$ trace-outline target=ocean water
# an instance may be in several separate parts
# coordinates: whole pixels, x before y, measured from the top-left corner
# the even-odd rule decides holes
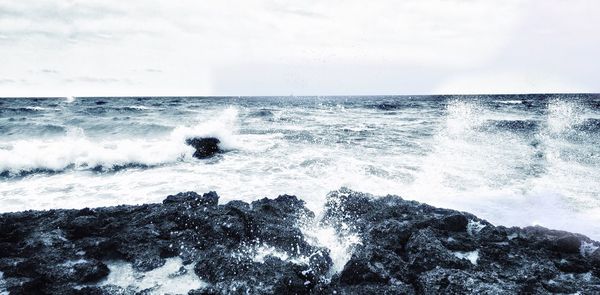
[[[570,94],[565,95],[313,97],[177,97],[0,99],[0,212],[34,209],[73,208],[159,202],[167,195],[183,191],[218,191],[222,202],[235,199],[248,201],[285,194],[294,194],[305,200],[310,209],[319,212],[329,191],[345,187],[378,195],[393,194],[439,206],[471,212],[496,224],[511,226],[539,225],[578,232],[600,240],[600,95]],[[192,157],[193,149],[185,144],[185,139],[194,136],[217,136],[226,152],[212,159],[199,160]]]

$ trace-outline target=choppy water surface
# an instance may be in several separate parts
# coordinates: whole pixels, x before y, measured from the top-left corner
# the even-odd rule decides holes
[[[585,233],[596,239],[600,236],[600,95],[523,95],[515,96],[324,97],[152,98],[0,99],[0,211],[58,208],[73,208],[161,201],[164,196],[182,191],[217,191],[224,201],[234,199],[251,200],[285,193],[297,195],[307,201],[310,208],[319,211],[327,192],[343,186],[375,194],[394,194],[440,206],[469,211],[498,224],[519,226],[536,224]],[[229,152],[212,159],[198,160],[191,157],[193,150],[184,143],[185,137],[215,135]]]

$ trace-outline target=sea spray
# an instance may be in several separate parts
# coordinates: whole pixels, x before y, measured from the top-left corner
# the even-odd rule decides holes
[[[397,194],[407,198],[477,213],[495,223],[502,222],[508,225],[541,225],[586,233],[594,237],[600,236],[596,226],[600,199],[600,149],[598,95],[578,94],[552,95],[368,97],[306,97],[293,99],[282,97],[232,97],[78,98],[74,103],[65,103],[63,99],[3,99],[0,111],[0,178],[0,210],[4,212],[30,209],[73,208],[154,202],[160,201],[163,196],[184,190],[219,190],[224,200],[255,200],[263,196],[285,192],[303,197],[312,211],[322,210],[326,193],[343,186],[380,195]],[[220,136],[232,151],[207,160],[197,160],[189,157],[193,152],[181,139],[185,137],[211,133]],[[65,135],[73,128],[80,128],[83,133],[70,137]]]

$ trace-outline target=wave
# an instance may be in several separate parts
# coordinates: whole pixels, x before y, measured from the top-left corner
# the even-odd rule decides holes
[[[490,120],[483,124],[485,125],[481,128],[487,131],[499,131],[522,132],[533,132],[537,131],[540,126],[538,121],[534,120]]]
[[[370,105],[368,107],[386,111],[392,110],[396,110],[401,109],[405,107],[403,104],[395,103],[382,103],[378,104]]]
[[[39,173],[57,173],[69,170],[87,170],[97,172],[112,172],[132,168],[149,168],[182,161],[197,161],[192,156],[194,149],[185,143],[186,138],[199,137],[217,137],[222,142],[218,145],[224,150],[234,150],[241,146],[236,138],[238,113],[236,109],[231,108],[225,110],[215,118],[193,126],[179,126],[172,130],[169,135],[158,138],[143,138],[112,140],[99,140],[87,137],[83,129],[76,127],[68,127],[65,135],[57,138],[47,139],[25,139],[10,141],[0,146],[0,177],[19,177]]]
[[[270,118],[268,117],[273,117],[274,115],[273,111],[268,109],[261,109],[250,113],[249,116],[252,117],[256,117],[260,118],[261,117],[265,117]]]
[[[152,107],[135,105],[125,106],[109,106],[111,107],[105,106],[108,103],[104,101],[96,101],[94,106],[87,107],[80,109],[76,110],[76,112],[88,115],[96,115],[110,113],[139,113],[156,110],[160,108]]]
[[[600,118],[589,118],[584,120],[579,124],[573,127],[575,130],[585,132],[596,133],[600,133]]]
[[[0,109],[0,113],[5,114],[13,115],[26,114],[33,114],[41,112],[48,110],[47,108],[39,107],[12,107],[3,108],[5,107],[1,108]]]
[[[553,100],[548,103],[547,110],[547,123],[550,131],[554,133],[559,133],[567,131],[570,131],[573,126],[579,125],[583,122],[585,113],[585,108],[581,105],[575,102],[562,100]]]
[[[384,102],[371,104],[367,104],[365,108],[375,109],[385,111],[391,111],[402,110],[402,109],[418,107],[425,103],[427,103],[426,101],[406,100],[402,100],[400,101]]]
[[[495,101],[496,103],[505,104],[521,104],[524,102],[521,100],[498,100],[500,101]]]
[[[154,110],[155,108],[145,106],[141,106],[133,105],[132,106],[116,107],[111,108],[118,111],[125,111],[138,112],[143,111]]]
[[[26,134],[29,136],[33,136],[37,137],[50,135],[63,134],[68,130],[64,126],[52,124],[39,124],[37,123],[23,122],[27,120],[22,120],[23,124],[21,122],[8,125],[0,125],[0,135],[7,136],[22,134]]]

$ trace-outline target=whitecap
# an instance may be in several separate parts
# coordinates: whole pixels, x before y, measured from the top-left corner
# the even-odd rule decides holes
[[[20,139],[3,143],[0,152],[0,173],[6,171],[12,174],[35,171],[63,171],[67,169],[83,170],[96,169],[100,167],[104,170],[110,170],[116,167],[125,167],[133,165],[150,166],[156,166],[174,163],[181,161],[195,161],[192,157],[194,149],[185,143],[186,138],[199,137],[217,137],[221,142],[220,147],[225,150],[231,150],[252,145],[247,142],[242,145],[240,138],[237,134],[237,121],[238,111],[234,108],[227,108],[215,117],[192,126],[178,126],[167,136],[152,138],[103,139],[89,138],[81,127],[68,126],[63,137],[43,139]]]

